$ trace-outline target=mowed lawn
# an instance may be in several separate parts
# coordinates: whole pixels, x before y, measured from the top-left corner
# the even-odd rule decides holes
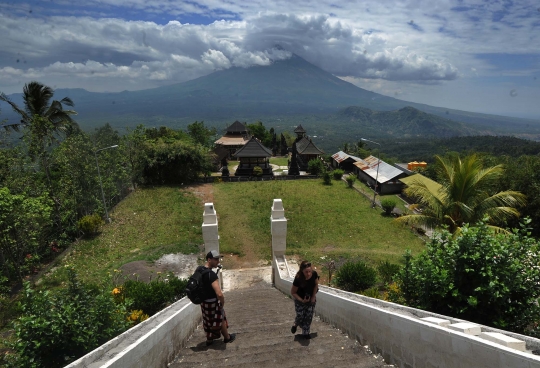
[[[334,258],[361,258],[372,264],[381,261],[387,260],[393,263],[401,263],[404,252],[409,248],[415,255],[424,249],[424,241],[407,228],[395,223],[391,217],[381,216],[381,209],[372,209],[369,200],[354,190],[347,188],[345,182],[335,180],[331,186],[323,185],[321,180],[300,180],[298,181],[275,181],[214,184],[214,205],[219,217],[220,246],[223,253],[235,253],[239,255],[255,255],[260,258],[269,260],[271,255],[270,215],[273,199],[277,198],[282,199],[288,224],[287,245],[287,254],[310,259],[319,259],[323,256]]]

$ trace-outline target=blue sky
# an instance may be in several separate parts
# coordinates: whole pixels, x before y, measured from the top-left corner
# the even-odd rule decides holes
[[[380,1],[279,0],[275,1],[200,0],[194,1],[157,0],[18,0],[0,2],[0,91],[7,93],[21,92],[24,83],[34,80],[59,88],[84,88],[91,91],[115,91],[143,89],[186,81],[221,69],[266,65],[296,53],[310,62],[360,87],[400,99],[455,109],[540,119],[540,3],[528,0],[518,1],[448,0],[435,2],[426,0]]]

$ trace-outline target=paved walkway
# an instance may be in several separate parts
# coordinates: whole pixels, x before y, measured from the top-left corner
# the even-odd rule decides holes
[[[312,324],[312,339],[306,340],[298,335],[293,335],[290,330],[294,320],[294,305],[293,300],[265,282],[249,288],[236,290],[225,293],[226,302],[225,307],[229,321],[229,331],[237,334],[236,340],[230,344],[225,344],[220,340],[208,347],[205,344],[205,335],[200,325],[186,345],[169,368],[191,367],[223,367],[256,368],[278,367],[394,367],[386,364],[381,357],[375,355],[355,341],[350,339],[335,328],[315,317]]]

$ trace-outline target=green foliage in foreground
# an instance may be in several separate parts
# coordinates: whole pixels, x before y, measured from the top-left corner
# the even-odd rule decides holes
[[[377,271],[360,260],[355,262],[351,261],[342,265],[337,272],[335,280],[337,285],[344,290],[353,292],[362,291],[371,287],[375,284],[377,276]]]
[[[415,259],[409,259],[399,277],[400,287],[409,306],[507,330],[532,335],[539,335],[533,324],[540,319],[540,307],[537,302],[540,295],[540,269],[538,265],[539,241],[531,237],[528,227],[529,221],[525,220],[520,229],[515,229],[509,234],[502,233],[496,234],[484,221],[475,226],[464,226],[460,234],[454,237],[447,230],[443,231],[428,244],[427,250]]]
[[[15,353],[7,355],[8,367],[50,368],[62,367],[80,357],[129,328],[130,324],[126,318],[127,313],[125,304],[116,304],[109,290],[101,291],[95,288],[84,285],[79,282],[74,270],[69,268],[70,275],[68,286],[55,292],[44,291],[38,292],[31,289],[29,283],[25,284],[22,306],[22,316],[15,321],[15,331],[16,341],[11,347]]]

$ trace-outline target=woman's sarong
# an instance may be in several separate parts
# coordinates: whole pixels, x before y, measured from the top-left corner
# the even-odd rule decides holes
[[[221,337],[221,329],[223,322],[228,327],[225,311],[221,306],[220,301],[216,298],[208,299],[204,301],[200,304],[202,313],[203,321],[203,328],[206,333],[207,340],[217,339]]]
[[[294,299],[296,316],[295,321],[295,325],[299,326],[302,330],[302,335],[310,335],[310,327],[312,320],[316,303],[304,303]]]

